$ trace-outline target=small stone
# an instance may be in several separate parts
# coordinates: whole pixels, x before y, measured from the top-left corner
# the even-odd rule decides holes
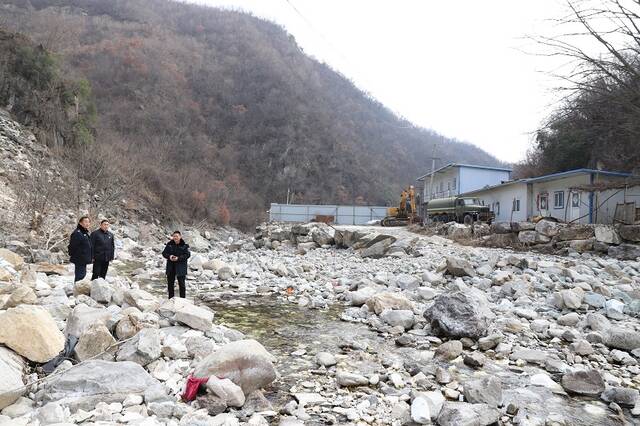
[[[458,340],[451,340],[440,345],[436,350],[436,356],[437,356],[446,360],[452,360],[458,357],[462,353],[463,349],[462,343]]]
[[[436,372],[436,381],[441,384],[447,384],[451,382],[452,378],[448,370],[441,367],[437,367]]]
[[[480,353],[478,352],[474,352],[472,353],[464,356],[464,364],[469,366],[473,368],[478,368],[482,367],[485,363],[486,361],[486,357]]]
[[[369,379],[359,374],[341,371],[336,374],[336,380],[339,386],[346,387],[365,386],[369,384]]]
[[[335,357],[333,354],[326,352],[320,352],[316,354],[316,362],[320,365],[327,367],[335,366],[337,362]]]

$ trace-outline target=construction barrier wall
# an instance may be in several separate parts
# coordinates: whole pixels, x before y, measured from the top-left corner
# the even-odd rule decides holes
[[[316,205],[294,204],[285,204],[271,203],[269,214],[270,221],[293,222],[309,222],[318,216],[329,216],[333,217],[332,223],[342,225],[362,225],[372,220],[380,220],[386,216],[387,207],[383,206],[360,206],[338,205]]]

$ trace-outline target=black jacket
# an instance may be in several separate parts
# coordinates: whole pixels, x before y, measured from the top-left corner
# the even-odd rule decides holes
[[[70,237],[70,241],[68,247],[68,253],[70,257],[70,262],[76,264],[88,264],[92,263],[93,256],[91,238],[88,230],[79,225],[72,233]]]
[[[187,260],[190,256],[189,246],[181,239],[179,244],[177,244],[172,240],[167,243],[161,255],[167,260],[166,265],[166,274],[174,274],[177,276],[187,276]],[[172,261],[168,259],[172,254],[178,257],[178,261]]]
[[[114,235],[109,231],[102,231],[100,228],[91,233],[91,240],[93,251],[93,258],[99,262],[108,262],[114,259],[115,248]]]

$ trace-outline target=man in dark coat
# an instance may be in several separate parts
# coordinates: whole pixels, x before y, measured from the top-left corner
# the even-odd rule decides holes
[[[109,230],[110,224],[108,220],[102,220],[100,223],[100,228],[91,233],[91,239],[93,251],[93,264],[92,281],[100,277],[104,279],[106,276],[110,261],[114,259],[115,248],[114,235]]]
[[[165,259],[167,259],[166,266],[166,271],[168,287],[168,295],[169,299],[174,298],[174,287],[176,276],[179,284],[179,294],[181,298],[186,298],[186,292],[185,283],[187,272],[187,260],[190,256],[189,246],[183,240],[179,231],[175,231],[172,235],[172,239],[166,244],[162,254]]]
[[[86,265],[92,263],[93,254],[91,240],[89,232],[90,220],[87,216],[82,216],[79,221],[77,227],[72,233],[70,237],[70,241],[68,247],[68,253],[70,257],[70,262],[74,264],[75,268],[75,276],[74,281],[81,281],[86,275]]]

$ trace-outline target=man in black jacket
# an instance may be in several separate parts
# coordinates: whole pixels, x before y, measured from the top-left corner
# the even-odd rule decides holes
[[[114,259],[115,248],[114,235],[109,230],[110,224],[108,220],[102,220],[100,223],[100,228],[91,233],[91,241],[93,249],[93,264],[92,281],[100,277],[104,279],[106,276],[110,261]]]
[[[185,282],[187,273],[187,260],[190,256],[189,246],[183,240],[179,231],[174,231],[172,238],[166,245],[163,251],[162,256],[167,259],[166,266],[166,270],[168,286],[168,295],[169,299],[174,298],[174,290],[176,276],[179,284],[179,294],[181,298],[186,298],[186,286]]]
[[[77,227],[72,233],[70,237],[70,241],[68,247],[68,253],[70,257],[70,262],[74,264],[75,268],[75,276],[74,281],[81,281],[86,275],[86,265],[91,263],[93,256],[91,240],[89,232],[90,220],[87,216],[82,216],[79,221]]]

